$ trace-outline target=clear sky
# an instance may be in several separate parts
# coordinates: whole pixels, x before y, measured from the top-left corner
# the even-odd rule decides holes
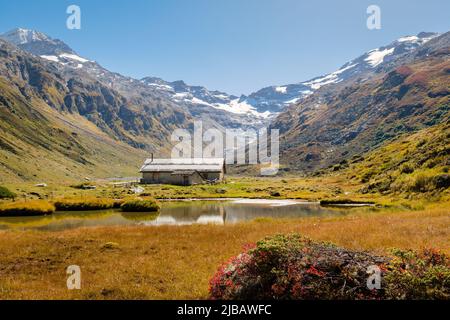
[[[157,76],[169,81],[182,79],[190,84],[200,85],[238,95],[247,94],[266,86],[300,82],[322,74],[334,71],[346,62],[373,48],[386,44],[399,37],[426,31],[446,32],[450,30],[450,0],[339,0],[172,0],[41,0],[0,0],[0,33],[16,27],[36,29],[65,42],[81,55],[97,61],[110,70],[138,78],[146,76]],[[81,30],[67,30],[66,25],[66,9],[71,3],[81,6],[82,20]],[[381,7],[382,30],[368,30],[366,26],[367,8],[372,3]]]

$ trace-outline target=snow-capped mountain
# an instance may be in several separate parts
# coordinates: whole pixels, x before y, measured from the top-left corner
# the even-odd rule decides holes
[[[345,64],[336,71],[310,80],[293,84],[266,87],[247,96],[243,95],[239,97],[200,86],[191,86],[182,81],[169,82],[155,77],[147,77],[140,80],[118,74],[105,69],[96,62],[85,58],[79,55],[63,42],[36,31],[18,28],[4,34],[0,37],[16,45],[22,49],[53,63],[66,72],[73,73],[86,74],[118,91],[128,97],[134,98],[149,95],[166,99],[177,105],[187,109],[193,116],[207,118],[218,125],[224,127],[258,127],[266,124],[290,104],[298,103],[301,99],[326,86],[343,82],[349,79],[360,78],[367,78],[385,65],[422,45],[438,35],[434,33],[421,33],[415,36],[407,36],[399,39],[386,46],[374,49]]]
[[[399,39],[386,46],[374,49],[345,64],[338,70],[329,74],[311,79],[307,81],[293,84],[266,87],[246,97],[241,97],[241,102],[250,105],[259,112],[269,112],[271,117],[281,111],[288,105],[298,102],[303,98],[324,86],[338,83],[357,76],[362,76],[367,73],[376,72],[380,67],[419,47],[438,35],[437,33],[428,33],[422,32],[415,36],[407,36]]]
[[[46,36],[46,35],[42,33],[37,31],[19,28],[17,28],[3,34],[2,37],[3,38],[9,42],[10,42],[16,45],[22,45],[33,42],[42,41],[50,41],[50,38]]]
[[[240,98],[217,90],[211,91],[201,86],[191,86],[180,80],[172,82],[168,82],[156,77],[147,77],[140,80],[142,83],[168,93],[173,101],[179,103],[187,103],[193,105],[200,105],[209,106],[216,109],[239,115],[246,115],[255,117],[257,119],[266,119],[271,116],[270,112],[260,112],[254,107],[246,101],[246,97],[244,96]]]
[[[89,78],[100,82],[133,101],[138,105],[144,105],[148,103],[148,99],[165,101],[188,112],[196,119],[202,119],[207,126],[217,127],[221,129],[232,128],[254,128],[264,125],[269,113],[259,113],[256,109],[244,102],[240,101],[238,97],[217,91],[210,91],[200,86],[190,86],[181,81],[167,82],[161,79],[148,77],[140,80],[109,71],[96,62],[81,56],[62,41],[54,39],[40,32],[19,28],[0,35],[0,37],[26,51],[45,60],[64,73],[70,78],[79,77],[85,79]]]
[[[0,38],[14,44],[24,50],[47,60],[54,62],[58,62],[63,65],[76,69],[81,68],[86,64],[90,65],[92,66],[96,62],[81,57],[65,43],[57,39],[53,39],[46,35],[38,31],[20,28],[15,29],[0,35]]]
[[[238,97],[218,91],[212,91],[200,86],[189,86],[182,81],[168,82],[159,78],[149,77],[140,80],[144,83],[171,94],[171,99],[176,102],[183,102],[195,105],[207,105],[214,108],[237,114],[245,114],[251,116],[260,121],[266,122],[272,119],[287,106],[298,102],[303,98],[325,86],[342,82],[355,77],[368,77],[370,73],[375,72],[384,65],[419,47],[439,34],[433,33],[423,33],[413,36],[407,36],[399,39],[386,46],[374,49],[353,60],[346,63],[336,71],[304,82],[293,84],[266,87],[247,96]]]

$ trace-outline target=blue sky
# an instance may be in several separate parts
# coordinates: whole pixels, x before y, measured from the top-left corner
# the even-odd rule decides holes
[[[20,0],[0,0],[0,33],[19,26],[38,30],[64,41],[82,56],[95,60],[110,70],[138,78],[146,76],[157,76],[170,81],[182,79],[190,84],[200,85],[238,95],[247,94],[266,86],[300,82],[335,70],[348,61],[373,48],[386,44],[399,37],[426,31],[446,32],[450,30],[450,0],[415,1],[411,0],[352,0],[330,1],[274,0],[131,0],[127,1],[87,0],[30,1]],[[66,7],[71,4],[80,5],[82,14],[82,30],[68,30],[66,26]],[[368,30],[366,26],[366,9],[371,3],[380,6],[382,15],[382,30]]]

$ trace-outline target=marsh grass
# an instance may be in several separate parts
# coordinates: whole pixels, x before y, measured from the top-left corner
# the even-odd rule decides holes
[[[0,204],[0,216],[34,216],[52,214],[55,210],[55,206],[47,201],[33,200],[31,201],[15,202]]]
[[[88,197],[84,198],[66,198],[55,201],[55,206],[57,210],[62,211],[78,211],[101,210],[110,209],[119,207],[121,202],[120,201],[108,198],[103,198]]]
[[[155,212],[159,210],[160,208],[159,204],[154,199],[148,198],[146,199],[135,199],[125,200],[120,206],[122,211],[127,212]]]

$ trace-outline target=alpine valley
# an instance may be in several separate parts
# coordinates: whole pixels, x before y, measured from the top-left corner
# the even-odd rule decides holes
[[[450,300],[450,33],[423,32],[404,36],[334,66],[337,70],[305,80],[300,73],[296,83],[276,83],[249,94],[229,93],[175,79],[166,79],[148,69],[141,80],[106,69],[103,62],[39,31],[19,28],[0,34],[0,300],[157,300],[179,300],[161,307],[163,314],[210,319],[217,315],[275,315],[290,306],[298,312],[295,300]],[[317,68],[333,54],[333,42],[347,53],[355,43],[341,41],[341,37],[353,40],[370,33],[367,42],[411,25],[447,30],[444,1],[422,5],[383,5],[387,30],[365,31],[360,1],[348,1],[335,12],[333,5],[307,1],[295,4],[311,11],[293,10],[292,1],[246,1],[188,1],[136,1],[131,3],[83,1],[83,18],[97,24],[82,24],[103,40],[110,41],[117,53],[108,48],[106,59],[118,53],[120,61],[145,70],[143,63],[164,63],[164,73],[181,73],[184,66],[190,68],[205,61],[221,68],[233,67],[241,72],[248,67],[259,73],[257,63],[270,56],[278,72],[295,65],[282,59]],[[190,141],[196,150],[199,144],[214,149],[217,135],[205,143],[198,132],[210,129],[233,130],[236,147],[253,162],[255,153],[264,158],[267,144],[272,160],[279,156],[280,166],[229,164],[229,158],[188,160],[170,158],[173,148]],[[28,5],[18,2],[7,18],[3,25],[25,21],[41,28],[59,28],[60,20],[42,21],[42,17],[59,11],[58,6]],[[273,141],[255,144],[255,131],[279,131],[279,154]],[[361,13],[353,21],[343,21],[342,8]],[[145,54],[147,61],[126,59],[125,48],[133,55]],[[256,85],[235,77],[233,87]],[[311,60],[299,61],[305,50],[314,50]],[[206,71],[221,82],[224,75],[212,68]],[[176,129],[187,129],[193,139],[177,134]],[[221,300],[204,306],[198,300]],[[353,22],[364,30],[350,30]],[[291,301],[276,309],[279,300]],[[76,9],[67,21],[76,20]],[[155,50],[155,58],[149,58],[149,50]],[[98,50],[97,43],[85,50]],[[121,23],[113,19],[119,11]],[[229,152],[228,135],[224,147]]]
[[[438,126],[440,131],[448,131],[450,79],[450,33],[440,34],[423,32],[413,36],[405,36],[383,47],[374,49],[344,64],[337,71],[298,83],[269,86],[248,95],[236,96],[199,86],[190,85],[181,80],[171,82],[152,76],[136,79],[107,70],[98,63],[78,53],[63,42],[37,31],[19,28],[0,35],[0,173],[2,180],[16,182],[27,181],[76,180],[84,177],[111,178],[111,169],[119,176],[135,176],[137,167],[150,152],[166,156],[172,147],[171,132],[176,128],[192,128],[194,120],[202,120],[204,125],[222,130],[230,128],[257,129],[263,126],[280,129],[282,172],[293,171],[308,174],[322,170],[346,168],[354,159],[364,159],[365,154],[417,132]],[[449,152],[448,135],[441,150],[432,152]]]

